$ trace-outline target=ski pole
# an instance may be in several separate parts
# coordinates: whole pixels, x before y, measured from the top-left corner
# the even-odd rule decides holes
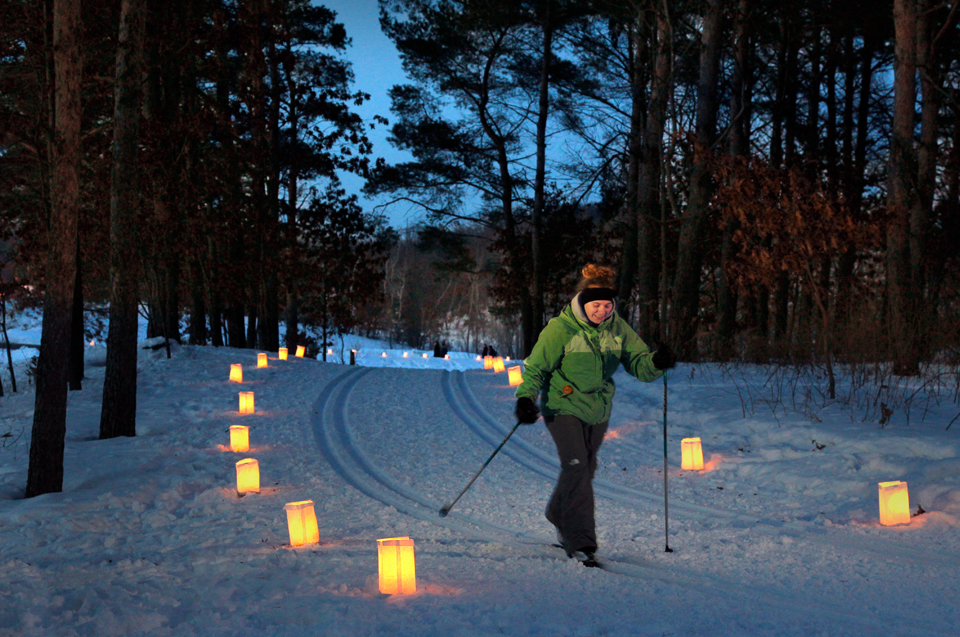
[[[665,552],[674,552],[669,546],[669,525],[668,492],[668,453],[667,430],[667,372],[664,370],[663,377],[663,435],[664,463],[663,467],[664,479],[664,489],[665,545]]]
[[[446,517],[449,512],[493,459],[521,424],[519,420],[500,444],[483,464],[479,471],[473,477],[469,482],[453,501],[443,506],[439,511],[440,517]]]

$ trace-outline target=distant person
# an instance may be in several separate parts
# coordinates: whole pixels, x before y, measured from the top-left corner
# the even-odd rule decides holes
[[[497,351],[491,344],[489,347],[488,354],[490,356],[495,357],[499,354],[497,354]]]
[[[442,358],[443,356],[440,343],[439,341],[436,341],[433,350],[433,356],[436,357]]]
[[[613,269],[592,264],[585,267],[571,303],[544,328],[525,363],[522,383],[516,391],[517,402],[515,412],[518,421],[527,424],[535,423],[541,414],[535,401],[539,396],[546,426],[555,443],[562,468],[545,512],[547,520],[556,528],[558,540],[569,555],[589,566],[597,566],[594,556],[597,549],[592,482],[597,466],[597,454],[608,425],[615,388],[612,376],[621,365],[638,380],[650,382],[660,377],[663,370],[673,367],[676,361],[672,351],[662,343],[654,353],[616,311]]]
[[[443,341],[440,346],[440,357],[446,357],[449,351],[449,347],[447,342]]]
[[[481,356],[484,357],[490,355],[488,346],[484,343],[482,350]]]

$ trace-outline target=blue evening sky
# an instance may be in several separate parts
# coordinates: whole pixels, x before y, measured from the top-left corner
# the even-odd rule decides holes
[[[370,94],[371,99],[357,110],[364,120],[372,122],[374,115],[380,115],[392,121],[388,91],[392,86],[406,81],[398,54],[392,43],[380,30],[377,0],[317,0],[318,4],[323,4],[337,13],[337,20],[343,23],[352,42],[346,53],[346,58],[351,62],[355,76],[354,89]],[[403,160],[404,155],[393,149],[387,141],[388,128],[378,124],[375,129],[367,132],[374,144],[374,156],[385,158],[390,163]],[[386,210],[379,210],[387,215],[388,222],[395,228],[400,229],[417,221],[416,212],[403,205],[396,205]],[[364,180],[346,174],[344,182],[349,191],[359,194]],[[370,212],[380,201],[372,201],[361,196],[364,208]]]

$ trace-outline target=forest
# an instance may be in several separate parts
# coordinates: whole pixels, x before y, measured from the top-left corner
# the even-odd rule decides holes
[[[528,354],[544,324],[568,302],[580,270],[589,261],[611,265],[619,272],[619,311],[647,341],[669,343],[684,361],[731,361],[804,367],[825,380],[832,398],[840,370],[869,366],[897,376],[920,376],[934,364],[957,365],[960,220],[960,123],[957,0],[379,0],[380,25],[401,56],[407,82],[390,88],[391,112],[366,121],[356,113],[370,89],[353,82],[350,35],[338,20],[335,4],[301,0],[40,0],[8,0],[0,6],[0,227],[3,306],[44,308],[27,496],[60,490],[67,391],[81,388],[84,314],[101,313],[109,326],[100,437],[136,435],[136,323],[145,312],[151,335],[202,345],[263,349],[307,344],[322,357],[335,335],[359,333],[420,347],[441,338],[470,351],[487,342],[519,358]],[[390,143],[410,159],[392,163],[379,159],[368,134],[374,127],[389,130]],[[421,220],[409,228],[391,228],[382,210],[398,205],[415,206]],[[372,209],[342,184],[346,173],[365,179],[364,196],[385,202]]]

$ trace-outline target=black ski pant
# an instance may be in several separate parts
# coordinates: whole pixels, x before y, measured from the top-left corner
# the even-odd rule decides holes
[[[568,552],[586,548],[593,549],[597,547],[592,481],[597,467],[597,452],[602,442],[609,422],[587,425],[574,416],[559,415],[545,418],[546,425],[556,445],[561,467],[557,483],[546,509],[546,517],[559,531]]]

